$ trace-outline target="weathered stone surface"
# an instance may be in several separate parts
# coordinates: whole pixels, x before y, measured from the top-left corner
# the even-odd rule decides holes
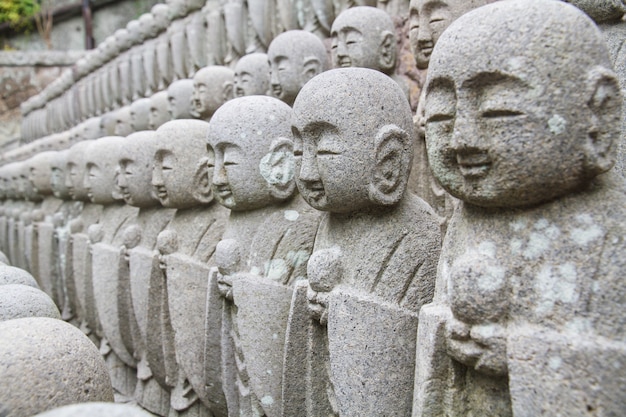
[[[443,33],[431,57],[426,92],[426,137],[432,170],[444,188],[463,201],[452,218],[442,250],[433,303],[421,309],[418,337],[414,416],[465,415],[477,413],[488,416],[620,414],[625,407],[624,378],[614,369],[625,361],[623,297],[618,288],[623,287],[623,236],[624,198],[622,180],[610,170],[615,161],[615,143],[619,136],[622,99],[604,40],[592,21],[573,6],[551,1],[498,2],[463,15]]]
[[[93,402],[74,404],[58,408],[38,414],[33,417],[82,417],[86,416],[95,417],[149,417],[154,416],[136,405],[115,403]]]
[[[40,288],[36,281],[30,273],[20,268],[15,267],[7,265],[0,265],[0,285],[7,285],[12,284],[27,285],[36,288]]]
[[[48,318],[24,318],[0,322],[0,407],[7,416],[26,417],[61,406],[79,402],[96,401],[114,401],[108,373],[98,350],[86,336],[73,326],[60,320]]]
[[[47,294],[40,290],[27,285],[11,284],[1,286],[3,291],[0,291],[0,321],[30,317],[47,317],[57,319],[62,319],[59,311],[52,299]]]
[[[270,62],[271,76],[270,82],[273,96],[283,101],[289,105],[292,105],[298,93],[305,83],[316,75],[328,69],[330,65],[324,44],[317,36],[305,31],[293,30],[280,34],[273,40],[268,49],[268,57]]]

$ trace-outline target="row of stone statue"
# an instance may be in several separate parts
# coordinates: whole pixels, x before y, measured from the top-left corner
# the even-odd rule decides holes
[[[29,141],[54,133],[59,133],[91,117],[102,115],[127,105],[140,98],[148,98],[160,91],[164,91],[173,81],[191,78],[202,68],[208,65],[224,65],[232,69],[241,57],[254,52],[265,53],[274,38],[286,30],[301,30],[316,35],[320,45],[328,37],[334,17],[350,6],[349,2],[306,2],[296,5],[286,1],[232,0],[225,2],[198,0],[171,0],[164,4],[156,4],[150,13],[143,14],[139,19],[130,21],[125,29],[120,29],[104,41],[40,94],[28,100],[22,107],[24,116],[23,139]],[[377,30],[395,32],[394,23],[387,14],[382,26],[378,17]],[[381,3],[381,7],[393,12],[397,7],[386,1]],[[253,69],[270,75],[267,63],[263,62],[263,67]],[[302,44],[303,54],[309,49],[309,44]],[[393,69],[396,53],[388,65]],[[365,1],[364,4],[376,5],[376,1]],[[296,44],[300,42],[298,38],[289,41]],[[390,42],[395,50],[395,39]],[[324,51],[325,47],[314,45]],[[267,88],[260,94],[267,94]],[[211,79],[211,83],[220,81]]]
[[[70,319],[99,345],[120,398],[132,398],[153,414],[220,416],[453,416],[618,415],[626,408],[626,321],[620,307],[624,305],[624,183],[612,168],[620,138],[622,95],[604,38],[593,22],[575,7],[553,0],[510,0],[481,7],[458,18],[439,38],[437,48],[424,44],[421,52],[430,61],[421,113],[431,174],[456,200],[442,246],[440,217],[421,199],[406,190],[415,172],[425,175],[414,154],[417,134],[405,90],[392,78],[372,69],[344,68],[313,74],[289,104],[269,96],[244,96],[227,101],[206,120],[170,120],[155,130],[77,142],[67,151],[47,153],[0,167],[4,198],[0,223],[0,247],[14,264],[29,270]],[[288,89],[286,79],[277,93]]]

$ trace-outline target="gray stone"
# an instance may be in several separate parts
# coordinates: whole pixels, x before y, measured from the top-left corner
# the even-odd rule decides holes
[[[320,38],[313,34],[302,30],[291,30],[277,36],[271,43],[268,49],[268,54],[271,70],[271,82],[272,95],[291,106],[300,90],[307,81],[324,71],[330,66],[325,47]]]
[[[219,272],[213,276],[208,285],[219,288],[227,300],[224,305],[226,317],[222,323],[222,362],[225,391],[229,409],[242,415],[258,415],[279,416],[282,406],[282,369],[285,335],[294,281],[306,278],[306,263],[312,250],[314,236],[317,230],[319,214],[306,206],[296,191],[293,160],[293,143],[291,139],[291,112],[289,106],[274,97],[250,96],[233,99],[219,109],[209,124],[207,138],[209,146],[209,165],[213,173],[213,188],[217,201],[231,211],[223,238],[216,248],[215,259]],[[208,333],[219,338],[215,323],[207,323]],[[209,304],[210,312],[220,307],[221,303]]]
[[[0,323],[0,404],[5,415],[16,417],[26,417],[58,407],[79,402],[96,401],[113,401],[113,395],[107,371],[98,350],[85,335],[73,326],[60,320],[39,317],[10,320]]]
[[[334,68],[344,67],[360,67],[378,70],[390,76],[395,71],[397,53],[395,27],[392,18],[385,11],[372,7],[362,6],[348,9],[342,12],[335,20],[332,25],[331,32],[332,43],[331,48],[332,63]]]
[[[129,404],[97,402],[90,402],[86,403],[69,405],[51,410],[38,414],[33,417],[83,417],[87,415],[91,417],[152,417],[153,415],[137,406]]]
[[[31,286],[15,284],[2,285],[2,291],[0,291],[0,321],[5,321],[15,319],[30,317],[47,317],[57,319],[61,318],[59,311],[54,302],[47,294],[40,290]]]
[[[414,416],[467,415],[477,413],[487,416],[564,415],[619,415],[626,406],[623,378],[615,371],[626,359],[624,340],[626,325],[622,312],[623,260],[623,183],[610,169],[615,161],[615,141],[619,138],[622,97],[603,38],[591,20],[573,6],[553,1],[511,1],[494,3],[462,16],[443,33],[432,55],[426,87],[426,137],[431,168],[445,190],[462,200],[450,223],[441,254],[434,301],[421,309],[418,334]]]
[[[154,327],[155,322],[149,320],[150,332],[163,335],[163,355],[171,392],[170,407],[178,413],[190,416],[200,416],[212,413],[217,416],[227,415],[226,403],[222,388],[220,367],[211,371],[220,377],[207,379],[205,375],[206,366],[204,357],[205,343],[217,344],[220,340],[207,340],[203,333],[198,334],[198,329],[204,329],[207,318],[207,306],[221,301],[208,299],[208,276],[210,267],[214,265],[213,254],[223,232],[228,211],[215,202],[206,157],[206,141],[207,123],[193,120],[182,120],[166,123],[157,132],[157,148],[153,181],[158,188],[161,201],[166,207],[177,208],[176,214],[163,232],[159,234],[156,247],[158,251],[160,272],[154,277],[163,280],[158,286],[166,296],[166,304],[163,299],[152,298],[147,302],[166,311],[170,319],[166,325]],[[138,257],[139,253],[134,250],[131,256]],[[219,348],[213,352],[219,355]]]
[[[199,70],[193,77],[194,89],[192,96],[192,102],[191,113],[194,118],[209,121],[214,112],[223,104],[227,101],[233,98],[234,71],[229,68],[222,66],[209,66]]]
[[[39,289],[39,286],[36,281],[30,273],[22,269],[13,266],[5,265],[0,265],[0,285],[6,285],[15,284],[31,286],[31,287]]]
[[[263,53],[253,53],[241,57],[234,68],[234,93],[235,97],[241,97],[251,95],[268,95],[270,92],[270,68],[267,55]]]
[[[168,91],[162,91],[152,95],[150,98],[150,111],[148,127],[151,130],[155,130],[163,124],[172,119],[168,111]]]
[[[151,108],[151,100],[148,98],[142,98],[134,101],[130,106],[130,125],[131,129],[135,132],[147,130],[149,129],[150,118]]]
[[[416,361],[414,347],[418,309],[432,299],[440,241],[439,227],[432,209],[420,199],[405,192],[411,165],[414,128],[409,104],[400,88],[392,79],[377,71],[359,68],[334,69],[319,75],[306,84],[296,99],[293,112],[294,149],[297,185],[306,202],[316,209],[325,211],[315,238],[314,251],[307,265],[308,280],[296,286],[285,350],[285,372],[292,376],[284,380],[284,411],[291,415],[331,415],[354,416],[375,415],[384,410],[385,415],[406,415],[410,413],[413,392],[412,371]],[[379,320],[394,326],[377,325]]]
[[[192,104],[191,100],[194,89],[194,84],[192,79],[185,79],[181,80],[178,80],[172,83],[167,89],[168,107],[168,112],[170,116],[170,120],[185,119],[189,119],[193,118],[191,114],[191,108]]]

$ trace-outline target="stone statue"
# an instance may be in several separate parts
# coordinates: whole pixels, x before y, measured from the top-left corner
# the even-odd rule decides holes
[[[216,303],[221,300],[214,294],[215,301],[207,300],[209,268],[215,265],[214,258],[215,248],[222,235],[228,211],[215,203],[206,158],[206,141],[207,123],[195,120],[179,120],[166,123],[157,130],[157,144],[152,181],[162,206],[176,210],[176,214],[164,231],[159,234],[157,246],[159,262],[159,268],[151,285],[158,288],[164,296],[161,304],[152,296],[148,302],[152,309],[161,308],[171,321],[160,324],[148,319],[148,334],[160,335],[167,342],[161,343],[163,360],[156,363],[163,367],[166,378],[165,388],[171,391],[170,406],[178,415],[193,416],[227,416],[226,403],[222,389],[220,368],[211,370],[218,378],[205,379],[205,343],[217,344],[219,340],[206,341],[203,331],[207,317],[207,304]],[[163,375],[157,368],[153,373],[162,379]]]
[[[103,206],[101,215],[97,224],[88,225],[89,251],[87,262],[89,266],[83,277],[86,289],[87,320],[90,328],[96,330],[96,335],[102,340],[100,347],[109,368],[114,389],[124,397],[132,397],[135,386],[134,367],[136,363],[121,339],[121,335],[118,316],[119,308],[115,292],[110,290],[116,281],[114,276],[106,268],[107,264],[101,262],[99,246],[107,244],[120,247],[122,240],[121,231],[128,222],[137,215],[137,209],[115,198],[113,193],[117,166],[121,150],[126,141],[125,137],[103,137],[93,142],[85,151],[86,173],[84,184],[91,202]]]
[[[192,96],[194,89],[194,82],[190,79],[185,79],[181,80],[178,80],[172,83],[167,89],[168,99],[168,112],[170,116],[170,120],[185,119],[192,119],[191,111],[192,101]]]
[[[133,132],[143,131],[149,129],[150,116],[151,110],[151,102],[150,98],[144,98],[134,101],[130,106],[130,126]]]
[[[447,0],[443,1],[421,0],[412,0],[410,4],[409,35],[410,46],[418,69],[427,70],[431,53],[441,34],[455,19],[473,9],[492,2],[496,0]],[[424,101],[425,91],[422,87],[415,117],[418,135],[415,142],[414,161],[412,172],[409,181],[409,189],[429,203],[435,210],[440,217],[441,227],[444,234],[456,202],[440,185],[434,178],[428,164],[428,160],[424,138],[425,117],[424,112]]]
[[[130,70],[132,77],[132,100],[135,101],[142,97],[144,97],[146,89],[146,77],[143,64],[143,43],[145,39],[145,29],[139,20],[130,20],[127,25],[126,28],[134,46],[132,48],[129,52],[130,57],[129,59],[131,68]]]
[[[144,84],[145,89],[142,94],[145,98],[151,95],[158,89],[156,52],[157,44],[157,36],[159,35],[160,29],[153,13],[144,13],[139,17],[140,29],[145,40],[140,48],[141,50],[141,60],[143,68]],[[161,6],[167,7],[162,4]]]
[[[186,0],[167,0],[166,3],[169,8],[169,18],[170,22],[167,28],[167,32],[171,50],[171,58],[174,80],[188,78],[189,52],[186,36],[186,30],[187,22],[185,18],[188,12],[188,9]]]
[[[152,95],[150,98],[150,111],[149,118],[148,129],[155,130],[163,124],[171,119],[168,109],[168,91],[162,91]]]
[[[210,279],[226,298],[224,306],[226,316],[222,323],[222,361],[225,390],[229,410],[238,415],[256,415],[279,416],[281,408],[282,368],[285,334],[294,281],[306,278],[306,263],[311,253],[319,215],[305,204],[296,191],[293,167],[293,144],[291,140],[291,108],[276,98],[261,96],[251,96],[234,99],[218,110],[209,124],[207,138],[209,146],[209,165],[213,173],[213,186],[217,201],[231,211],[226,230],[215,254],[219,271]],[[209,334],[217,334],[215,323],[208,323]],[[242,113],[251,116],[242,118]]]
[[[101,136],[114,136],[117,122],[114,110],[105,114],[100,117],[100,128]]]
[[[241,57],[237,63],[234,70],[234,96],[241,97],[251,95],[268,95],[270,91],[270,69],[267,55],[263,53],[253,53]]]
[[[291,106],[300,90],[305,83],[316,75],[328,69],[329,65],[325,47],[320,38],[308,32],[300,30],[291,30],[278,35],[271,43],[268,49],[268,56],[271,68],[271,87],[273,95]]]
[[[429,158],[434,174],[444,188],[461,201],[449,225],[439,264],[434,302],[421,309],[418,339],[414,416],[466,415],[503,416],[552,415],[619,415],[626,408],[625,383],[616,369],[626,362],[626,321],[621,310],[625,245],[623,239],[624,190],[620,177],[610,170],[615,160],[615,145],[620,133],[621,92],[602,36],[591,20],[574,7],[559,1],[499,1],[462,16],[441,35],[431,60],[426,87],[426,134]]]
[[[71,308],[82,331],[96,341],[96,337],[92,332],[94,328],[88,325],[94,321],[93,311],[89,308],[87,298],[87,285],[86,280],[87,274],[91,275],[91,270],[89,250],[89,239],[86,231],[90,225],[98,222],[102,214],[103,207],[98,204],[92,204],[84,183],[86,175],[86,153],[88,149],[95,141],[86,139],[71,146],[67,159],[66,176],[66,187],[68,193],[73,200],[84,202],[80,214],[67,224],[67,234],[58,236],[68,240],[58,243],[67,250],[62,252],[61,259],[64,263],[66,291]]]
[[[332,43],[331,48],[332,63],[334,68],[344,67],[358,67],[374,69],[391,76],[395,70],[397,51],[394,23],[390,15],[382,10],[372,7],[362,6],[348,9],[343,12],[334,20],[331,30]]]
[[[116,60],[116,65],[119,79],[118,92],[118,101],[124,105],[129,105],[132,101],[133,90],[132,85],[132,78],[131,55],[129,50],[133,44],[133,39],[125,28],[117,30],[114,35],[118,46],[119,54]]]
[[[116,136],[120,136],[124,137],[129,135],[133,130],[131,123],[131,111],[130,106],[125,106],[115,111],[116,123],[114,132]]]
[[[285,351],[284,415],[394,415],[409,415],[413,394],[413,371],[416,359],[414,346],[420,307],[430,301],[433,295],[440,242],[439,227],[434,212],[424,201],[405,191],[411,167],[414,127],[409,103],[401,89],[392,79],[377,71],[360,68],[333,69],[316,77],[304,86],[293,106],[294,153],[297,185],[306,202],[316,209],[325,211],[315,238],[314,251],[307,265],[308,279],[296,285]]]
[[[233,70],[223,66],[208,66],[199,70],[193,77],[194,89],[192,96],[192,109],[191,113],[194,118],[209,121],[215,111],[223,104],[227,101],[233,98],[233,94],[234,74]]]

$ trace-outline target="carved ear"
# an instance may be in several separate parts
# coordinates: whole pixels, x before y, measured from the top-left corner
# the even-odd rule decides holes
[[[382,34],[379,55],[379,63],[380,67],[384,72],[388,73],[392,72],[395,66],[396,58],[396,47],[394,35],[388,31],[384,31]]]
[[[407,132],[395,125],[387,125],[380,128],[375,139],[375,164],[369,187],[369,193],[370,199],[376,203],[383,205],[393,205],[400,201],[405,191],[411,166],[412,156],[411,138]]]
[[[193,187],[192,194],[195,200],[202,204],[210,204],[213,200],[211,182],[208,176],[208,168],[207,164],[208,158],[204,157],[197,162],[193,180]]]
[[[321,63],[319,59],[313,56],[305,58],[303,66],[303,77],[306,82],[321,72]]]
[[[276,199],[282,201],[291,197],[295,190],[295,180],[294,175],[295,169],[293,151],[293,143],[290,139],[281,137],[273,141],[270,147],[270,152],[261,160],[260,167],[261,173],[269,185],[270,193]]]
[[[222,102],[225,102],[233,98],[234,98],[234,83],[230,81],[226,81],[223,86],[222,91]]]
[[[587,104],[591,112],[591,119],[586,142],[584,146],[585,154],[585,167],[588,174],[595,175],[608,171],[615,163],[617,141],[620,137],[621,121],[621,107],[622,99],[618,79],[612,71],[602,67],[595,67],[588,74],[586,82],[589,100]]]

